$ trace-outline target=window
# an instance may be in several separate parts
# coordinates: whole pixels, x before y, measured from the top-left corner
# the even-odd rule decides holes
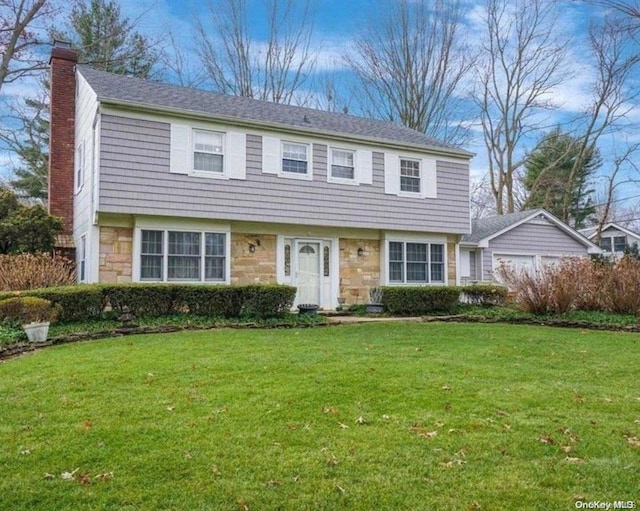
[[[79,257],[78,264],[78,273],[77,278],[79,282],[86,282],[86,235],[82,235],[80,239],[79,249],[78,253]]]
[[[389,242],[388,250],[389,282],[396,283],[444,283],[445,279],[444,260],[444,244],[409,242]]]
[[[615,236],[613,239],[614,251],[617,252],[624,252],[626,248],[626,240],[625,236]]]
[[[400,192],[421,193],[421,185],[420,160],[400,159]]]
[[[355,180],[354,151],[341,149],[331,149],[331,178]]]
[[[307,145],[287,142],[282,142],[282,172],[302,175],[306,175],[308,173],[307,152]]]
[[[76,183],[75,181],[76,190],[78,190],[82,187],[84,180],[84,167],[85,163],[84,144],[82,141],[78,146],[76,152]]]
[[[223,134],[209,131],[193,130],[193,170],[197,171],[222,174],[224,169],[223,154]]]
[[[291,276],[291,246],[290,244],[286,244],[284,248],[284,273],[287,277]]]
[[[323,249],[323,275],[326,277],[330,276],[330,251],[329,246],[325,245]]]
[[[140,279],[144,281],[226,281],[226,235],[222,233],[170,231],[156,230],[141,230],[140,268]]]

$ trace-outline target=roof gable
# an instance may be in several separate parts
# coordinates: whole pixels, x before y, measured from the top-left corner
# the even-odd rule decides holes
[[[627,235],[640,240],[640,234],[623,227],[617,223],[611,222],[604,225],[602,229],[601,233],[605,233],[607,230],[612,229],[619,231]],[[592,227],[580,230],[580,232],[588,238],[593,239],[596,235],[597,231],[597,227]]]
[[[472,233],[463,237],[462,243],[468,245],[487,246],[489,241],[527,222],[543,222],[554,225],[590,249],[600,252],[600,249],[586,237],[563,222],[547,211],[540,208],[541,209],[530,210],[480,219],[473,222],[472,227]]]
[[[465,159],[471,158],[473,154],[451,145],[440,142],[419,132],[391,122],[365,118],[351,115],[271,102],[244,97],[227,95],[99,71],[81,64],[77,69],[95,91],[100,102],[134,108],[168,111],[185,115],[203,116],[216,119],[292,129],[302,132],[331,134],[401,145],[417,149],[441,152]]]

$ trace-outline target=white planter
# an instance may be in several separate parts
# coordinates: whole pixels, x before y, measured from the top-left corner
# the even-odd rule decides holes
[[[50,323],[48,322],[36,322],[32,323],[23,325],[23,328],[30,342],[35,343],[39,343],[46,342],[48,334]]]

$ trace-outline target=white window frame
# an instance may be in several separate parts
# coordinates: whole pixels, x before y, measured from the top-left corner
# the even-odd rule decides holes
[[[279,176],[292,179],[311,180],[313,179],[312,154],[313,151],[312,144],[298,140],[286,139],[280,140],[280,151]],[[284,162],[285,144],[289,144],[303,147],[305,148],[306,164],[306,173],[300,173],[285,171],[284,168]],[[304,161],[302,160],[293,160],[296,161]]]
[[[327,171],[327,181],[330,182],[344,184],[358,184],[358,180],[357,177],[359,160],[358,162],[357,150],[341,147],[329,147]],[[347,178],[335,176],[333,174],[333,164],[334,151],[339,151],[351,153],[353,157],[353,178]]]
[[[212,284],[230,284],[230,232],[218,229],[195,229],[179,227],[179,226],[166,228],[149,225],[135,228],[135,246],[134,250],[135,266],[135,281],[139,282],[160,283],[189,283]],[[190,233],[195,233],[199,235],[200,252],[199,256],[200,264],[200,274],[198,279],[181,280],[168,278],[169,254],[169,232]],[[157,231],[162,232],[162,253],[158,255],[162,256],[162,274],[161,279],[142,279],[142,235],[143,231]],[[213,257],[206,255],[206,234],[217,234],[225,236],[224,247],[224,279],[205,279],[206,257]]]
[[[225,146],[226,140],[226,134],[223,132],[199,128],[191,128],[191,170],[195,176],[212,177],[225,177],[226,175],[227,162]],[[198,169],[195,168],[195,156],[196,152],[205,154],[209,154],[222,157],[222,171],[210,171]],[[219,136],[221,140],[220,142],[221,152],[198,150],[196,150],[196,136],[198,133],[208,135]]]
[[[85,144],[82,140],[78,145],[76,149],[76,166],[74,180],[76,193],[82,189],[84,183],[85,177]]]
[[[389,238],[385,241],[385,271],[387,284],[391,286],[412,286],[435,285],[446,285],[448,280],[447,269],[447,245],[446,241],[440,241],[420,239],[411,239],[405,238],[401,239]],[[427,281],[407,281],[407,244],[419,244],[427,246],[427,261],[423,264],[427,265]],[[391,280],[391,275],[390,266],[391,262],[399,262],[390,260],[390,253],[391,243],[401,243],[403,246],[402,265],[403,263],[402,280]],[[437,264],[442,264],[442,269],[443,281],[433,281],[431,277],[432,268],[432,264],[436,264],[432,260],[432,245],[437,245],[442,247],[443,257],[443,261]]]
[[[80,237],[78,254],[77,271],[77,280],[82,283],[87,282],[87,269],[86,265],[87,255],[87,235],[85,234]]]
[[[422,197],[423,195],[424,184],[423,171],[423,164],[422,159],[403,156],[399,156],[398,166],[399,164],[398,171],[399,181],[398,185],[399,195],[403,196],[418,197]],[[412,162],[418,164],[418,176],[402,176],[402,165],[403,161]],[[402,177],[407,177],[413,179],[418,179],[419,191],[406,191],[402,190]]]

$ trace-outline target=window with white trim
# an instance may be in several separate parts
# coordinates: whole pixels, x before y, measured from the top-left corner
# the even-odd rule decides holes
[[[84,173],[85,159],[84,142],[80,142],[76,150],[76,174],[75,185],[76,191],[81,190],[84,180]]]
[[[444,244],[397,241],[391,241],[388,245],[388,278],[390,283],[444,283],[445,279],[444,258]]]
[[[78,260],[77,276],[78,282],[86,282],[86,235],[82,235],[80,239],[78,254],[79,257]]]
[[[224,142],[224,136],[222,133],[193,129],[193,170],[197,172],[202,172],[223,174],[224,170],[224,156],[223,152]]]
[[[606,252],[624,252],[627,245],[625,236],[607,236],[601,238],[600,243],[600,247]]]
[[[401,158],[400,161],[400,192],[417,193],[421,193],[421,183],[420,160]]]
[[[335,179],[341,179],[353,181],[355,178],[355,151],[343,149],[331,148],[331,177]]]
[[[308,146],[305,144],[287,142],[282,141],[282,172],[287,173],[301,175],[308,175]]]
[[[141,233],[140,256],[140,280],[145,281],[217,282],[226,280],[226,233],[164,230],[151,230],[143,229]]]

